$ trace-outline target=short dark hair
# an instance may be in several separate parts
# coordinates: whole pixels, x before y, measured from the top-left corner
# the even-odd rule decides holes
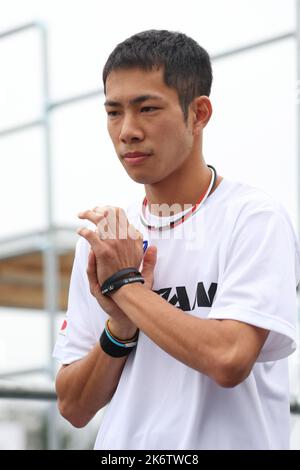
[[[146,70],[163,67],[164,73],[164,81],[167,86],[176,89],[185,120],[186,122],[188,115],[188,108],[190,104],[195,97],[204,95],[209,96],[210,94],[213,76],[210,58],[206,50],[201,47],[196,41],[182,33],[163,30],[149,30],[135,34],[117,45],[108,58],[103,70],[104,93],[106,94],[106,81],[109,74],[112,70],[133,68],[137,67]]]

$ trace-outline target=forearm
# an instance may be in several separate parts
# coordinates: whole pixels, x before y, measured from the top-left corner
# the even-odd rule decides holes
[[[230,338],[224,335],[224,328],[220,328],[222,321],[210,319],[200,319],[185,313],[170,304],[155,293],[141,285],[136,283],[122,287],[112,295],[114,302],[123,310],[130,320],[158,345],[164,350],[178,360],[218,381],[223,368],[231,359],[225,355],[230,353]]]
[[[92,419],[94,415],[110,401],[118,385],[127,357],[115,358],[108,355],[103,351],[99,344],[96,344],[87,356],[82,359],[62,368],[58,373],[56,381],[56,389],[58,397],[58,404],[61,414],[76,427],[83,427]]]

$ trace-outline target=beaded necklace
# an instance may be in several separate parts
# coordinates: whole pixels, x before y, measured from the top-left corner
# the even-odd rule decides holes
[[[217,173],[214,167],[210,165],[206,165],[211,169],[212,177],[210,183],[206,191],[202,193],[199,199],[191,209],[189,209],[183,214],[171,221],[164,225],[160,225],[154,226],[148,223],[145,217],[145,212],[147,204],[147,198],[145,197],[143,201],[142,208],[140,215],[140,219],[143,225],[149,230],[157,230],[161,231],[174,228],[179,225],[192,216],[196,214],[199,210],[201,206],[209,196],[214,186],[217,179]]]

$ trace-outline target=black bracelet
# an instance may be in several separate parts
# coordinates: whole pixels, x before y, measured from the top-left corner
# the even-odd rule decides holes
[[[100,345],[103,351],[107,354],[113,357],[121,357],[129,355],[132,350],[135,349],[137,342],[137,338],[136,341],[130,344],[134,344],[131,346],[126,345],[126,343],[122,344],[119,342],[114,340],[104,328],[99,340],[100,344]]]
[[[124,285],[136,282],[144,283],[145,281],[141,274],[139,276],[131,277],[123,279],[118,280],[110,284],[106,284],[106,286],[102,285],[101,292],[104,295],[108,296],[115,291]]]
[[[132,273],[137,275],[140,274],[140,273],[137,268],[131,267],[129,267],[121,270],[115,273],[104,281],[102,285],[102,289],[105,289],[107,286],[108,285],[120,279],[124,276]]]

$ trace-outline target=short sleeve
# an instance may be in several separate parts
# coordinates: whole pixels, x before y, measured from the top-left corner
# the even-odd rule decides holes
[[[54,348],[53,356],[63,364],[69,364],[87,355],[96,343],[98,339],[97,333],[92,323],[91,314],[92,302],[95,300],[90,293],[86,271],[88,252],[89,247],[86,241],[81,237],[77,242],[70,282],[67,313],[61,329],[58,335],[57,341]],[[100,306],[98,306],[99,310],[99,319],[100,317]]]
[[[299,254],[297,241],[289,221],[284,213],[276,207],[272,210],[252,211],[242,217],[236,222],[228,248],[224,270],[220,275],[216,295],[208,318],[237,320],[270,330],[267,340],[263,347],[257,360],[259,362],[278,360],[287,356],[295,350],[297,300],[296,287],[299,281]]]

